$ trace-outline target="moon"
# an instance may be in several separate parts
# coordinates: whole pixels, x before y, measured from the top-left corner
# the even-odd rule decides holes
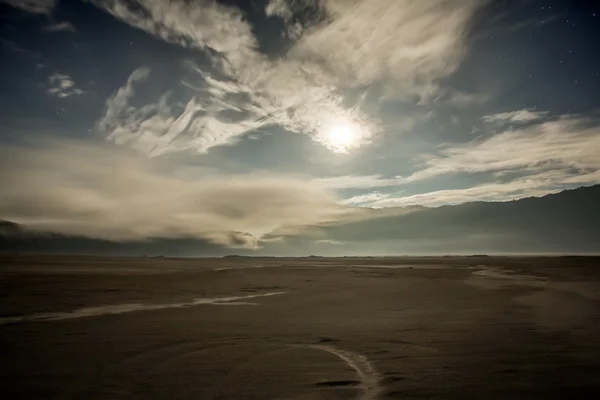
[[[345,152],[355,144],[356,140],[356,135],[354,131],[351,126],[347,125],[337,125],[330,130],[327,135],[327,141],[329,145],[334,151],[339,152]]]

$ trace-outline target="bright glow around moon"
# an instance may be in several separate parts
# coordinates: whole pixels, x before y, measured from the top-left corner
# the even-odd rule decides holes
[[[356,145],[357,138],[355,133],[351,126],[347,125],[339,125],[333,127],[329,132],[326,139],[327,143],[331,149],[337,152],[346,152],[350,148]]]
[[[371,143],[371,138],[377,130],[377,126],[363,119],[360,114],[356,114],[355,110],[351,110],[346,114],[324,119],[313,138],[313,139],[321,144],[334,153],[347,154],[365,145]]]

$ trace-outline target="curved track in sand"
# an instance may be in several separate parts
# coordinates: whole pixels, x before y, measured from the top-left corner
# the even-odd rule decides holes
[[[380,377],[372,363],[363,355],[344,350],[328,345],[309,345],[310,348],[322,350],[332,354],[336,356],[346,363],[351,368],[355,371],[361,384],[362,393],[356,398],[362,400],[372,400],[376,399],[383,389],[380,385]]]

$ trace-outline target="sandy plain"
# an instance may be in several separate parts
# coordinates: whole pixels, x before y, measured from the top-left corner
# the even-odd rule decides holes
[[[0,255],[0,355],[0,386],[6,398],[27,399],[374,399],[535,399],[600,398],[600,258],[586,257],[277,258],[192,259]]]

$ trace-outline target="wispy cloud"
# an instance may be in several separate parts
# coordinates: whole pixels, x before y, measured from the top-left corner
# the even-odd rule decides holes
[[[13,41],[4,39],[0,39],[0,43],[1,43],[3,47],[11,51],[18,53],[28,54],[29,52],[28,50],[21,47],[16,43]]]
[[[385,202],[390,198],[390,195],[377,192],[373,192],[371,193],[363,194],[354,196],[340,201],[337,203],[344,205],[359,206],[378,207],[382,201]]]
[[[549,114],[548,112],[529,110],[531,109],[523,109],[509,112],[499,113],[485,116],[481,119],[485,122],[502,124],[513,123],[527,123],[541,120],[547,117]]]
[[[49,86],[48,93],[59,98],[66,98],[75,95],[81,95],[85,93],[85,91],[79,88],[77,88],[75,83],[69,75],[56,72],[48,78]]]
[[[76,31],[75,27],[71,23],[64,21],[60,22],[51,22],[46,25],[42,27],[43,32],[50,33],[58,32],[63,31],[76,32]]]
[[[396,94],[403,97],[417,94],[424,98],[436,91],[438,80],[454,72],[465,55],[466,49],[465,39],[470,19],[485,2],[472,0],[454,1],[426,0],[422,1],[400,0],[369,0],[359,1],[331,0],[324,3],[331,21],[308,31],[291,53],[297,57],[306,57],[325,64],[338,78],[338,84],[365,85],[381,82],[393,83]]]
[[[344,200],[339,204],[350,204],[377,207],[420,204],[427,205],[451,204],[472,201],[500,201],[552,193],[571,186],[600,184],[600,124],[596,121],[575,116],[549,117],[547,113],[518,110],[513,112],[491,115],[482,119],[504,129],[465,144],[442,146],[437,154],[424,155],[421,169],[409,176],[383,180],[381,186],[400,186],[443,175],[487,173],[496,181],[464,189],[443,190],[409,196],[395,196],[377,193],[363,194]]]
[[[285,30],[283,34],[292,40],[299,40],[307,29],[309,29],[328,18],[326,7],[326,2],[321,0],[270,0],[265,7],[265,14],[270,17],[277,17],[282,18],[285,24]]]
[[[0,0],[0,2],[29,13],[50,15],[53,11],[57,4],[57,0]]]
[[[421,205],[428,206],[438,206],[479,201],[507,201],[530,197],[537,197],[556,192],[569,188],[593,184],[600,182],[600,172],[578,175],[566,174],[561,171],[550,171],[517,178],[504,182],[493,182],[462,189],[439,190],[407,196],[398,196],[374,193],[354,197],[343,202],[340,204],[351,204],[376,208]]]
[[[293,15],[292,9],[291,9],[290,5],[287,0],[270,0],[267,4],[265,8],[266,15],[271,16],[276,16],[280,17],[286,21],[290,19]]]
[[[331,88],[311,85],[299,71],[284,64],[270,70],[270,76],[263,81],[244,83],[251,80],[218,79],[192,64],[190,78],[183,83],[197,92],[187,103],[183,110],[178,110],[170,105],[168,93],[152,103],[138,109],[127,108],[127,117],[123,119],[117,129],[107,131],[109,139],[119,143],[128,144],[154,156],[176,151],[190,150],[202,153],[215,146],[232,144],[244,135],[264,126],[279,125],[292,132],[303,132],[326,144],[327,131],[340,124],[351,124],[358,137],[355,144],[362,145],[376,128],[359,109],[345,110],[341,105],[341,98],[334,95]],[[289,86],[294,80],[297,86]],[[160,109],[160,113],[153,113]]]
[[[182,108],[173,103],[168,92],[162,95],[156,102],[137,107],[131,106],[131,101],[135,95],[134,85],[149,78],[150,69],[140,68],[133,72],[125,85],[118,90],[107,102],[104,115],[98,125],[101,131],[106,133],[109,140],[121,145],[126,144],[151,156],[158,156],[169,152],[191,150],[198,152],[205,152],[211,147],[233,143],[244,134],[264,125],[267,114],[249,100],[245,88],[233,81],[226,82],[215,80],[201,71],[195,70],[201,81],[202,88],[198,89],[198,95],[191,98]],[[207,93],[212,100],[209,103],[203,99]],[[228,97],[238,97],[235,101],[226,101]]]
[[[64,21],[54,21],[53,12],[58,4],[58,0],[0,0],[0,4],[7,4],[10,6],[25,12],[33,14],[38,14],[47,16],[49,20],[47,24],[42,27],[42,31],[48,33],[63,31],[75,32],[76,30],[72,23]]]
[[[579,174],[586,171],[595,171],[600,169],[600,126],[597,121],[571,116],[564,116],[542,120],[526,126],[506,127],[505,130],[488,137],[463,144],[442,147],[438,155],[424,156],[423,169],[406,178],[407,182],[419,180],[450,173],[465,173],[510,171],[528,173],[535,173],[558,169],[568,171],[572,174]],[[492,120],[534,121],[545,113],[530,114],[525,112],[503,114],[502,119],[494,115]]]
[[[437,101],[441,101],[454,106],[459,107],[468,107],[481,105],[485,103],[490,99],[489,95],[481,93],[469,93],[453,90],[448,90],[444,91],[439,91],[439,95],[436,99]]]
[[[336,246],[340,246],[345,244],[345,242],[334,240],[322,239],[324,240],[317,240],[316,242],[320,244],[332,245]]]
[[[30,48],[21,46],[21,45],[11,40],[4,39],[0,39],[0,45],[5,49],[12,52],[17,53],[21,56],[28,59],[33,62],[37,65],[41,64],[40,60],[45,61],[43,54],[37,50]]]
[[[343,176],[338,176],[323,178],[316,178],[312,180],[315,184],[328,189],[363,189],[393,186],[403,183],[404,178],[400,177],[385,177],[381,175],[347,175]]]
[[[342,90],[371,84],[386,83],[397,96],[408,97],[419,95],[423,98],[437,91],[438,81],[455,70],[466,52],[465,38],[469,20],[482,3],[478,1],[402,1],[376,0],[351,2],[336,0],[321,2],[310,0],[277,1],[268,3],[265,12],[270,15],[282,17],[288,28],[293,24],[295,43],[288,52],[276,60],[261,53],[252,27],[238,8],[207,0],[194,2],[150,0],[131,2],[121,0],[93,1],[95,5],[121,20],[166,41],[205,52],[213,61],[213,67],[196,67],[196,86],[203,91],[190,99],[183,112],[161,113],[170,121],[180,121],[176,129],[166,134],[163,122],[155,119],[149,121],[137,113],[138,119],[106,134],[113,140],[145,150],[154,155],[183,150],[205,151],[213,146],[235,143],[241,136],[264,126],[277,125],[289,131],[306,134],[328,147],[334,148],[327,135],[336,126],[351,126],[355,139],[350,146],[360,146],[370,143],[372,136],[381,129],[377,116],[368,115],[359,104],[347,104]],[[215,115],[223,115],[223,111],[239,112],[238,119],[225,121]],[[163,97],[148,108],[166,104]],[[312,9],[315,18],[303,18]],[[298,28],[298,22],[309,21]]]
[[[146,80],[150,74],[150,70],[147,68],[138,68],[131,73],[126,83],[107,100],[106,103],[103,117],[98,123],[100,129],[108,131],[111,130],[116,130],[120,124],[121,114],[125,112],[129,104],[135,93],[134,88],[134,84],[137,82]]]

